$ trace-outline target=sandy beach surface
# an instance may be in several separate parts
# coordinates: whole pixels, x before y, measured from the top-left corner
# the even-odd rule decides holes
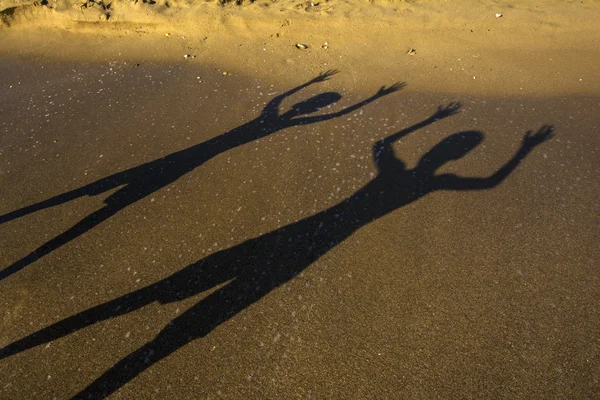
[[[0,399],[106,398],[209,399],[507,399],[593,399],[600,393],[599,184],[596,165],[600,148],[600,2],[591,1],[462,1],[326,2],[273,1],[223,5],[197,1],[31,2],[0,0]]]

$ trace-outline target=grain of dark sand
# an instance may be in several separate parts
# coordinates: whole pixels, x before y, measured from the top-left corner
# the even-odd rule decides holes
[[[230,134],[225,145],[214,138],[256,119],[272,99],[314,78],[310,75],[290,77],[288,86],[179,63],[44,63],[1,60],[0,69],[0,259],[2,269],[17,265],[0,283],[1,399],[69,398],[79,393],[116,398],[420,398],[594,398],[599,393],[600,361],[598,214],[599,100],[591,97],[528,98],[524,97],[489,98],[423,93],[410,85],[345,114],[340,111],[376,93],[356,93],[340,74],[295,92],[280,104],[280,117],[295,104],[319,94],[323,108],[310,116],[340,112],[337,118],[292,123],[261,138],[257,131],[260,121],[240,133],[254,139],[238,144]],[[389,173],[371,189],[379,174],[372,156],[374,142],[421,122],[423,126],[392,144],[396,154],[409,170],[440,141],[458,132],[481,131],[484,140],[461,159],[444,164],[436,173],[451,173],[465,177],[491,177],[516,154],[526,131],[554,124],[554,137],[531,150],[497,182],[477,187],[464,183],[455,190],[418,191],[432,182]],[[118,206],[47,252],[17,263],[104,206],[109,198]],[[460,100],[460,112],[436,122],[426,120],[437,108]],[[16,210],[54,198],[38,208]],[[370,200],[351,200],[356,192]]]

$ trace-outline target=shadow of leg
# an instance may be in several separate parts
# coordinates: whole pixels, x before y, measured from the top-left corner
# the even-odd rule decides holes
[[[75,332],[102,321],[123,315],[141,308],[155,301],[157,294],[161,289],[161,284],[157,283],[146,287],[84,311],[55,323],[32,334],[8,345],[0,350],[0,360],[17,354],[27,350],[56,340]]]
[[[74,399],[99,399],[107,397],[122,387],[156,363],[197,338],[205,337],[218,326],[261,298],[272,290],[278,284],[269,284],[267,278],[262,278],[257,275],[254,275],[235,280],[202,300],[175,319],[157,335],[155,339],[130,354],[118,362],[83,390],[74,397]]]
[[[102,399],[106,398],[157,362],[173,353],[189,342],[179,335],[171,335],[169,327],[167,327],[157,335],[155,339],[130,354],[121,360],[71,399]]]
[[[2,224],[41,210],[59,205],[89,194],[88,187],[83,187],[51,198],[22,208],[0,216],[0,224]]]
[[[19,271],[34,262],[38,259],[45,256],[55,250],[74,239],[78,237],[107,219],[124,207],[106,206],[105,207],[91,214],[80,221],[68,230],[52,239],[24,257],[6,268],[0,272],[0,281]]]

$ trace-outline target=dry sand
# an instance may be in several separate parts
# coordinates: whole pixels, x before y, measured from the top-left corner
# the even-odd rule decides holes
[[[112,1],[108,11],[92,2],[86,9],[76,2],[52,1],[46,6],[22,6],[3,11],[6,28],[1,29],[0,49],[6,54],[78,60],[181,61],[184,54],[198,55],[192,62],[205,66],[209,65],[252,76],[259,76],[283,82],[301,72],[317,73],[324,69],[337,68],[346,72],[355,90],[368,88],[381,81],[402,79],[421,90],[491,94],[541,95],[573,93],[597,94],[600,89],[598,54],[600,47],[597,18],[600,14],[600,3],[592,1],[483,1],[472,0],[450,1],[345,2],[332,0],[313,8],[300,1],[262,1],[243,6],[221,6],[214,2],[169,1],[168,5],[126,1]],[[295,43],[309,44],[307,51],[297,51]],[[101,20],[98,15],[110,14],[109,20]],[[415,56],[406,56],[411,48],[416,50]],[[0,3],[0,8],[12,5]]]
[[[474,1],[323,2],[319,4],[280,1],[221,6],[214,2],[112,2],[110,6],[51,1],[45,6],[0,0],[3,24],[0,28],[0,273],[0,398],[70,398],[77,394],[103,398],[374,398],[596,398],[600,392],[599,223],[597,163],[600,141],[600,26],[600,3],[591,1]],[[437,173],[491,179],[457,181],[452,190],[436,190],[427,166],[449,155],[449,149],[422,165],[418,161],[442,139],[464,131],[462,149],[481,131],[484,140],[466,155],[442,166]],[[275,98],[329,70],[340,70],[326,81],[313,83],[282,100],[278,119],[261,111]],[[323,108],[300,124],[284,112],[318,94]],[[545,124],[554,125],[554,137],[519,154],[525,131],[537,131]],[[383,139],[424,120],[423,127],[390,144],[409,174],[385,155]],[[428,119],[438,107],[461,101],[459,112],[435,122]],[[381,86],[405,81],[402,89],[371,100]]]

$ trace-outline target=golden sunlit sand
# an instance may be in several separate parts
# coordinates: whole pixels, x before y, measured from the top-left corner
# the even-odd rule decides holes
[[[102,60],[106,59],[184,61],[184,54],[197,55],[193,62],[217,67],[248,75],[267,77],[281,81],[300,72],[315,72],[334,67],[353,75],[353,84],[365,89],[376,79],[403,79],[423,90],[487,94],[542,95],[598,92],[600,36],[595,18],[590,16],[600,14],[600,3],[589,1],[485,1],[475,0],[453,1],[324,1],[315,6],[299,1],[264,1],[223,6],[216,2],[183,1],[153,2],[116,1],[103,3],[52,0],[45,6],[26,3],[3,10],[2,40],[0,44],[4,54],[44,56],[54,60],[67,59]],[[295,44],[306,44],[308,48],[300,51]],[[4,0],[0,8],[13,6]]]

